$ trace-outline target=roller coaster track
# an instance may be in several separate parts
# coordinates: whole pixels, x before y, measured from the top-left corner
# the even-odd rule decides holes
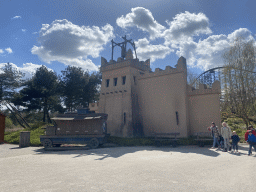
[[[198,82],[201,84],[207,84],[210,88],[212,85],[212,84],[215,80],[219,80],[220,81],[219,77],[220,75],[220,70],[227,69],[231,69],[236,70],[243,71],[256,74],[256,72],[252,71],[250,71],[246,70],[233,67],[215,67],[217,68],[213,68],[206,71],[200,74],[194,81],[191,85],[192,86],[196,85],[194,84]],[[218,73],[217,75],[215,74]]]

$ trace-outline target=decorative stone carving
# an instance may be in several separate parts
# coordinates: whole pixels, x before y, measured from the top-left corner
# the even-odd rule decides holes
[[[125,60],[126,59],[133,59],[133,54],[131,49],[129,49],[126,54]]]

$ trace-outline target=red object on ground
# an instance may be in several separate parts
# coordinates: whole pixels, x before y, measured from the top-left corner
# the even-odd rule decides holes
[[[5,118],[6,116],[4,114],[0,113],[0,144],[3,143],[4,143],[4,139],[5,125]]]

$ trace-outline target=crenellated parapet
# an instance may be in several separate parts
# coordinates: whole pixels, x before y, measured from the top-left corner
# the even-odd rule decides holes
[[[130,66],[137,68],[144,71],[151,71],[150,66],[150,59],[149,59],[145,61],[139,61],[139,59],[135,59],[133,58],[133,54],[131,50],[132,49],[129,49],[126,54],[125,59],[121,57],[118,58],[117,61],[113,60],[110,60],[108,63],[107,60],[105,58],[101,57],[101,72],[111,70],[125,67]]]
[[[187,86],[187,90],[188,96],[202,95],[205,94],[220,94],[221,92],[221,88],[220,83],[219,81],[215,81],[212,85],[212,88],[206,88],[208,87],[204,84],[199,84],[199,89],[196,89],[188,85]]]
[[[177,63],[174,68],[170,66],[166,66],[164,70],[159,68],[155,68],[155,72],[149,71],[146,72],[139,77],[139,79],[154,77],[163,75],[167,75],[172,74],[186,72],[187,69],[186,64],[186,59],[184,57],[180,57]]]

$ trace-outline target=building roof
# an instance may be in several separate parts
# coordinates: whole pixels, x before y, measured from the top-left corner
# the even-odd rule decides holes
[[[63,120],[67,121],[78,120],[85,120],[94,119],[107,118],[108,115],[104,113],[93,113],[91,114],[60,114],[53,118],[50,119],[55,120]]]

